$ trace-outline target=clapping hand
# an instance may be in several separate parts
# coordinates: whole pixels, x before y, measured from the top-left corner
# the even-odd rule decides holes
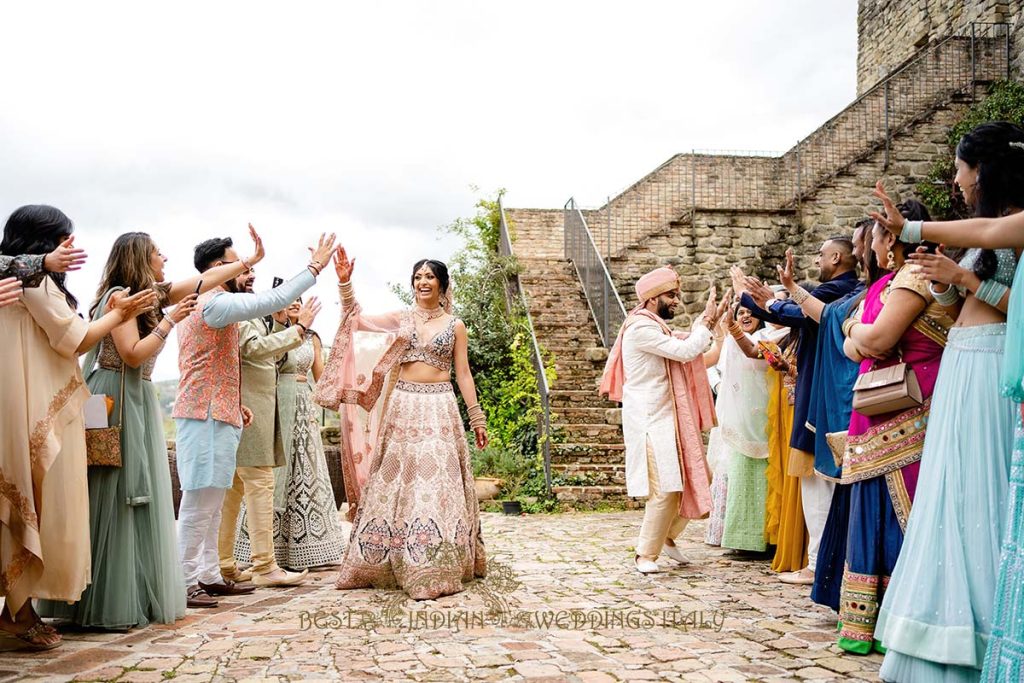
[[[739,266],[733,265],[730,269],[730,275],[732,282],[732,288],[738,297],[739,296],[746,291],[745,280],[745,275],[743,271]]]
[[[252,266],[261,261],[262,261],[265,256],[265,249],[261,238],[255,230],[252,224],[248,224],[249,233],[254,245],[254,253],[246,259],[241,260]]]
[[[240,408],[242,416],[243,427],[246,427],[250,426],[254,418],[253,412],[246,406],[242,405]]]
[[[346,283],[350,281],[354,269],[356,258],[350,260],[344,247],[339,245],[338,249],[335,251],[334,258],[335,269],[340,283]]]
[[[158,301],[156,292],[150,288],[135,294],[130,294],[129,288],[112,293],[108,300],[105,312],[117,311],[121,314],[123,321],[128,321],[153,308]]]
[[[766,311],[768,302],[774,298],[774,293],[772,289],[767,286],[758,279],[752,276],[745,277],[745,287],[747,292],[757,305],[757,306]]]
[[[191,313],[195,311],[197,305],[198,295],[193,292],[181,300],[167,315],[171,320],[175,324],[179,323],[188,317]]]
[[[906,220],[898,210],[895,204],[886,192],[881,181],[877,181],[873,194],[882,201],[885,213],[885,215],[873,211],[869,213],[870,217],[885,229],[899,237],[905,224]]]
[[[795,272],[793,252],[791,248],[787,248],[785,255],[785,266],[777,265],[777,270],[781,284],[785,286],[787,290],[793,291],[796,287],[796,283],[794,279],[794,270]]]
[[[928,253],[925,247],[919,247],[915,253],[910,254],[909,258],[916,267],[916,272],[924,279],[939,283],[954,285],[965,285],[965,278],[970,275],[970,271],[961,267],[954,261],[945,255],[943,251],[944,247],[940,245],[934,254]]]
[[[317,297],[312,296],[301,307],[296,321],[308,330],[317,316],[321,309],[321,305]]]
[[[327,264],[332,254],[336,240],[336,236],[334,233],[328,234],[322,233],[319,239],[318,245],[314,248],[310,248],[311,258],[318,270],[322,270]]]
[[[4,307],[17,301],[21,296],[23,291],[21,283],[18,278],[13,277],[0,280],[0,307]]]
[[[70,236],[59,245],[56,249],[45,256],[43,263],[45,270],[52,273],[60,273],[80,270],[87,257],[85,250],[74,248],[74,236]]]

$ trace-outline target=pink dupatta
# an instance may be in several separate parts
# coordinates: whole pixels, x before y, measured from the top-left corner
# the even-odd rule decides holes
[[[341,462],[346,498],[349,503],[348,518],[353,519],[376,452],[388,393],[384,389],[391,386],[390,378],[398,376],[392,372],[411,343],[413,328],[412,316],[407,310],[372,316],[364,315],[359,304],[353,300],[345,309],[321,378],[314,391],[313,400],[322,407],[339,412]]]
[[[702,356],[688,362],[665,360],[675,406],[677,451],[684,484],[679,506],[679,515],[684,518],[698,519],[708,516],[712,506],[710,485],[711,473],[706,460],[701,432],[709,430],[717,424],[713,398]],[[627,328],[642,316],[656,321],[665,333],[684,339],[689,335],[683,332],[674,332],[658,317],[640,306],[633,310],[627,317],[609,354],[599,391],[610,399],[621,403],[623,386],[625,381],[622,353],[622,339]]]

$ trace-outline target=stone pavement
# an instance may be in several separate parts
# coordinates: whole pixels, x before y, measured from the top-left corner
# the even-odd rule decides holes
[[[632,680],[703,681],[876,680],[881,657],[844,655],[833,645],[835,621],[830,612],[809,602],[806,588],[778,584],[764,560],[750,560],[702,544],[703,522],[688,528],[684,548],[695,563],[683,568],[662,557],[663,572],[644,577],[630,567],[631,551],[642,513],[631,511],[511,517],[485,512],[482,525],[494,572],[461,594],[416,604],[394,591],[338,591],[333,588],[334,572],[315,573],[305,586],[289,589],[265,589],[241,598],[224,600],[215,610],[192,610],[173,626],[158,625],[125,633],[68,632],[63,647],[50,653],[0,652],[0,681],[32,679],[143,682],[339,680],[480,681],[507,680],[605,682]]]

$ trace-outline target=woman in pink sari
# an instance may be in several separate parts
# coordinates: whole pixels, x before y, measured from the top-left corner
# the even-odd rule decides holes
[[[465,432],[450,379],[454,365],[457,383],[468,408],[470,425],[478,448],[487,447],[486,419],[479,405],[468,359],[467,329],[452,313],[447,267],[439,261],[423,260],[414,265],[412,280],[415,303],[411,309],[377,316],[364,315],[349,283],[355,262],[340,247],[335,257],[343,310],[342,320],[313,400],[325,407],[340,411],[343,471],[353,528],[336,585],[339,589],[401,587],[413,599],[430,599],[462,591],[462,583],[485,574],[485,559],[480,530],[479,513]]]
[[[916,485],[932,393],[951,320],[929,291],[928,282],[916,275],[906,257],[919,246],[903,244],[876,223],[871,246],[879,260],[891,271],[870,286],[858,311],[842,326],[847,339],[843,349],[850,358],[861,362],[860,375],[904,362],[913,370],[925,400],[922,406],[871,416],[852,411],[843,466],[841,483],[851,485],[849,530],[840,601],[840,648],[854,653],[867,654],[880,647],[873,635],[879,607],[900,551]],[[928,217],[923,205],[908,200],[906,214]]]

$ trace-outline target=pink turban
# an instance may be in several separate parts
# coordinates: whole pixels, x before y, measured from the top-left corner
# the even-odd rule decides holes
[[[652,298],[679,288],[680,284],[679,275],[669,266],[665,266],[656,269],[640,277],[636,284],[636,293],[641,304]]]

